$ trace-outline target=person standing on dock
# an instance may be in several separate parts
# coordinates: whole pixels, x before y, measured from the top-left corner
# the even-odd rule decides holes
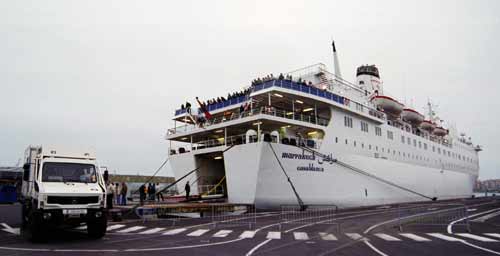
[[[139,189],[140,199],[140,205],[143,205],[144,204],[144,200],[146,196],[146,187],[143,183]]]
[[[186,201],[190,200],[189,199],[190,189],[189,180],[187,183],[186,181],[185,189],[186,197]]]
[[[114,190],[113,183],[108,180],[106,190],[106,199],[107,209],[112,209],[113,207],[113,196]]]
[[[121,188],[120,183],[116,182],[115,185],[114,189],[115,189],[114,195],[115,194],[116,205],[120,205],[121,203]]]
[[[157,198],[157,201],[160,202],[160,197],[162,202],[163,200],[164,202],[164,196],[163,198],[162,191],[158,188],[160,187],[160,183],[157,183],[156,185],[156,189],[159,190],[156,194]]]
[[[121,189],[120,194],[121,192],[121,203],[119,204],[123,205],[126,205],[127,200],[126,195],[127,197],[128,188],[125,182],[122,182]]]
[[[151,186],[150,196],[150,200],[154,202],[156,201],[156,187],[155,183],[152,183]]]

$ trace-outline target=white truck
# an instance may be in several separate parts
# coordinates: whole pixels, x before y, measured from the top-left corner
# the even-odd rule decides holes
[[[86,223],[89,237],[100,238],[104,236],[107,228],[106,199],[106,186],[95,157],[88,153],[74,154],[65,154],[54,149],[44,148],[40,146],[29,146],[25,152],[25,160],[21,195],[22,209],[22,223],[21,232],[24,236],[33,241],[42,240],[52,228],[69,228],[78,226]]]

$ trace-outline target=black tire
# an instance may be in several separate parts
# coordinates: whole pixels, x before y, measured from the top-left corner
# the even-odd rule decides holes
[[[103,214],[100,218],[94,218],[90,219],[87,223],[88,234],[90,238],[98,239],[102,238],[106,233],[107,227],[107,219],[104,213]]]
[[[41,215],[23,207],[22,215],[21,235],[25,238],[33,242],[41,242],[45,241],[45,236],[43,232],[44,231],[42,218]]]

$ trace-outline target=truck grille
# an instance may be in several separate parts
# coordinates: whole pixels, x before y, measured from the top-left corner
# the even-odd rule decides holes
[[[99,199],[98,196],[81,196],[77,197],[57,196],[49,196],[47,200],[48,205],[49,204],[60,204],[65,205],[86,204],[94,204],[98,203]]]

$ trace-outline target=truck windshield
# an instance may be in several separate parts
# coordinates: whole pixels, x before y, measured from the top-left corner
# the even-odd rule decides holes
[[[42,175],[42,182],[70,182],[91,183],[95,183],[97,180],[95,166],[90,164],[66,163],[47,162],[43,164]]]

